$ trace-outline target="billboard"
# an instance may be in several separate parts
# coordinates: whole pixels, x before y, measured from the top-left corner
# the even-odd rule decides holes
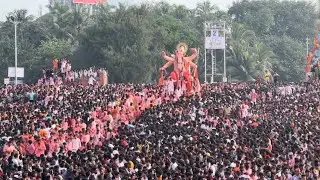
[[[22,67],[17,67],[17,77],[20,78],[24,78],[24,68]],[[11,77],[15,77],[15,67],[8,67],[8,77],[10,78]]]
[[[216,29],[209,31],[206,32],[205,43],[205,48],[208,49],[225,49],[225,38],[223,36],[219,36],[219,31]]]
[[[107,0],[73,0],[73,3],[80,4],[94,4],[103,3],[107,2]]]

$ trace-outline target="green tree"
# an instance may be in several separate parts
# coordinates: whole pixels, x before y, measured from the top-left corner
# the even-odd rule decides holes
[[[229,67],[228,71],[231,73],[232,78],[238,80],[252,81],[260,74],[264,72],[264,70],[272,70],[272,60],[273,54],[271,50],[267,47],[265,47],[263,43],[257,43],[255,36],[253,31],[249,30],[243,25],[236,23],[234,23],[232,27],[230,45],[228,49],[229,55],[228,59]]]
[[[95,18],[96,23],[86,29],[86,35],[82,37],[81,43],[85,47],[90,48],[95,58],[91,61],[97,66],[107,66],[111,75],[112,73],[111,81],[118,82],[151,82],[151,75],[153,71],[150,55],[150,49],[152,37],[152,28],[149,23],[151,17],[149,5],[131,6],[129,8],[121,4],[120,4],[118,9],[113,12],[105,14],[97,14]]]
[[[255,68],[257,72],[258,70],[260,75],[261,73],[261,75],[267,70],[272,72],[276,61],[275,62],[275,58],[272,49],[271,49],[260,42],[260,43],[254,45],[253,54],[254,52],[253,57],[256,63],[256,67]]]
[[[299,41],[294,39],[287,36],[282,37],[284,38],[279,38],[275,36],[271,37],[268,42],[266,42],[267,46],[272,47],[273,47],[273,51],[276,59],[274,67],[274,71],[278,72],[278,73],[283,80],[288,81],[296,81],[302,79],[304,76],[305,58],[306,54],[304,44],[300,43]]]
[[[253,59],[249,56],[251,55],[250,48],[250,44],[253,44],[255,37],[254,32],[246,29],[244,26],[238,23],[234,23],[232,27],[231,35],[231,39],[229,43],[228,51],[230,56],[228,58],[229,69],[228,72],[232,74],[230,75],[234,78],[238,80],[253,80],[252,73],[254,66],[255,68],[255,63]]]
[[[265,69],[274,70],[285,80],[299,79],[303,71],[305,52],[303,45],[306,37],[313,37],[315,9],[309,2],[297,2],[273,0],[263,1],[254,0],[254,1],[243,0],[234,3],[228,12],[220,10],[215,5],[207,1],[198,4],[196,8],[190,9],[180,5],[171,5],[162,1],[156,4],[126,5],[120,4],[116,7],[108,5],[96,6],[93,11],[86,6],[79,5],[67,6],[58,3],[48,7],[50,12],[36,19],[29,17],[27,11],[21,10],[8,14],[11,16],[20,18],[22,22],[18,26],[18,65],[25,67],[28,79],[36,80],[40,68],[51,65],[51,58],[54,56],[58,57],[69,56],[74,68],[82,68],[92,66],[105,67],[109,70],[111,82],[153,82],[159,78],[159,69],[165,62],[161,57],[160,52],[164,50],[169,54],[173,53],[176,46],[179,42],[184,41],[191,47],[201,48],[199,59],[203,60],[204,38],[203,26],[205,21],[225,21],[227,27],[231,27],[232,35],[227,39],[228,47],[227,55],[228,71],[238,80],[252,80]],[[5,77],[7,66],[14,66],[14,27],[10,21],[0,23],[0,60],[2,64],[0,76]],[[204,66],[203,61],[198,61],[199,74],[202,78]],[[218,52],[216,57],[221,57],[222,53]]]
[[[283,80],[300,80],[302,73],[303,75],[304,67],[301,60],[305,57],[304,45],[307,37],[311,38],[314,34],[316,16],[316,12],[314,4],[304,1],[281,1],[277,0],[259,1],[255,0],[253,1],[243,0],[241,1],[235,2],[228,12],[233,17],[236,22],[241,23],[245,25],[255,32],[257,38],[270,48],[271,48],[276,58],[273,59],[274,69],[277,72],[282,75]]]
[[[240,1],[234,2],[233,6],[229,8],[229,13],[237,22],[245,24],[249,27],[253,28],[252,29],[258,37],[269,34],[270,32],[271,27],[274,25],[274,21],[273,10],[270,8],[269,3],[274,3],[275,1],[254,1],[242,0],[244,1]]]
[[[16,10],[12,12],[9,13],[7,17],[7,21],[11,22],[16,21],[20,22],[21,23],[26,23],[33,20],[35,18],[32,16],[30,16],[26,13],[28,13],[27,10],[23,9],[19,10]]]
[[[0,54],[2,66],[0,67],[1,73],[0,75],[2,78],[7,77],[7,68],[14,66],[15,53],[14,44],[14,26],[12,22],[11,23],[13,17],[20,22],[17,27],[17,36],[18,58],[18,67],[25,67],[25,81],[33,82],[35,76],[39,76],[38,71],[40,74],[39,66],[36,66],[40,59],[40,55],[37,48],[40,40],[45,40],[45,32],[38,26],[37,22],[33,20],[33,17],[28,15],[26,10],[18,10],[8,14],[8,20],[1,25],[0,30]]]
[[[55,57],[59,59],[69,56],[69,55],[73,54],[73,51],[71,41],[65,40],[61,40],[54,38],[47,41],[43,41],[41,44],[40,49],[43,56],[52,58]]]

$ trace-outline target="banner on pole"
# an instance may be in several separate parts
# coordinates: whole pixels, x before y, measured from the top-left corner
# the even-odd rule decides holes
[[[208,49],[225,49],[225,38],[221,36],[219,36],[219,31],[215,29],[210,31],[209,30],[206,34],[205,41],[205,48]]]
[[[4,78],[4,84],[7,85],[10,83],[10,78]]]
[[[73,0],[73,3],[80,4],[96,4],[103,3],[107,2],[107,0]]]
[[[20,78],[24,78],[24,68],[22,67],[17,67],[17,77]],[[8,77],[10,78],[11,77],[15,77],[15,67],[8,67]]]

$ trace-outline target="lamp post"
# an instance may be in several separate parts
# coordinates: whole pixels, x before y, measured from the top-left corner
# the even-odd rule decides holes
[[[15,32],[15,84],[16,86],[18,82],[17,81],[17,66],[18,60],[17,57],[18,59],[17,54],[17,26],[19,22],[15,21],[14,20]]]
[[[309,53],[309,38],[307,36],[306,40],[306,44],[307,52],[307,57]]]
[[[224,21],[223,29],[224,35],[225,46],[223,50],[224,55],[223,56],[223,82],[227,82],[227,78],[226,65],[226,22]]]
[[[15,36],[15,85],[19,84],[18,83],[17,78],[17,73],[18,59],[18,55],[17,51],[18,53],[17,44],[17,27],[20,22],[19,19],[13,16],[11,16],[7,19],[14,24]]]

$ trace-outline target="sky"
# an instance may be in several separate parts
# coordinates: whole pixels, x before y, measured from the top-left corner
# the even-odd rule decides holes
[[[40,12],[40,7],[42,7],[42,13],[46,13],[48,11],[46,7],[47,3],[48,4],[49,0],[0,0],[0,21],[4,21],[5,20],[8,13],[18,9],[27,9],[30,15],[39,16]],[[195,7],[198,2],[202,2],[205,0],[164,0],[173,4],[181,4],[191,8]],[[210,0],[212,3],[223,9],[225,9],[232,5],[233,0]],[[109,3],[114,5],[118,3],[118,2],[125,3],[139,3],[143,2],[150,1],[154,2],[156,0],[109,0]]]
[[[34,15],[34,16],[38,17],[40,13],[40,9],[42,9],[43,14],[47,12],[48,10],[46,7],[47,3],[48,5],[49,0],[0,0],[0,21],[4,21],[5,20],[8,13],[18,9],[27,9],[30,15]],[[175,4],[184,5],[189,8],[193,8],[195,7],[197,3],[205,1],[203,0],[163,0],[173,4]],[[220,8],[222,9],[226,9],[232,5],[233,0],[209,0],[211,3],[216,5]],[[159,0],[108,0],[110,4],[114,5],[118,4],[118,2],[131,4],[131,3],[152,2],[161,1]],[[319,0],[307,0],[305,1],[310,1],[314,3],[318,1]]]

